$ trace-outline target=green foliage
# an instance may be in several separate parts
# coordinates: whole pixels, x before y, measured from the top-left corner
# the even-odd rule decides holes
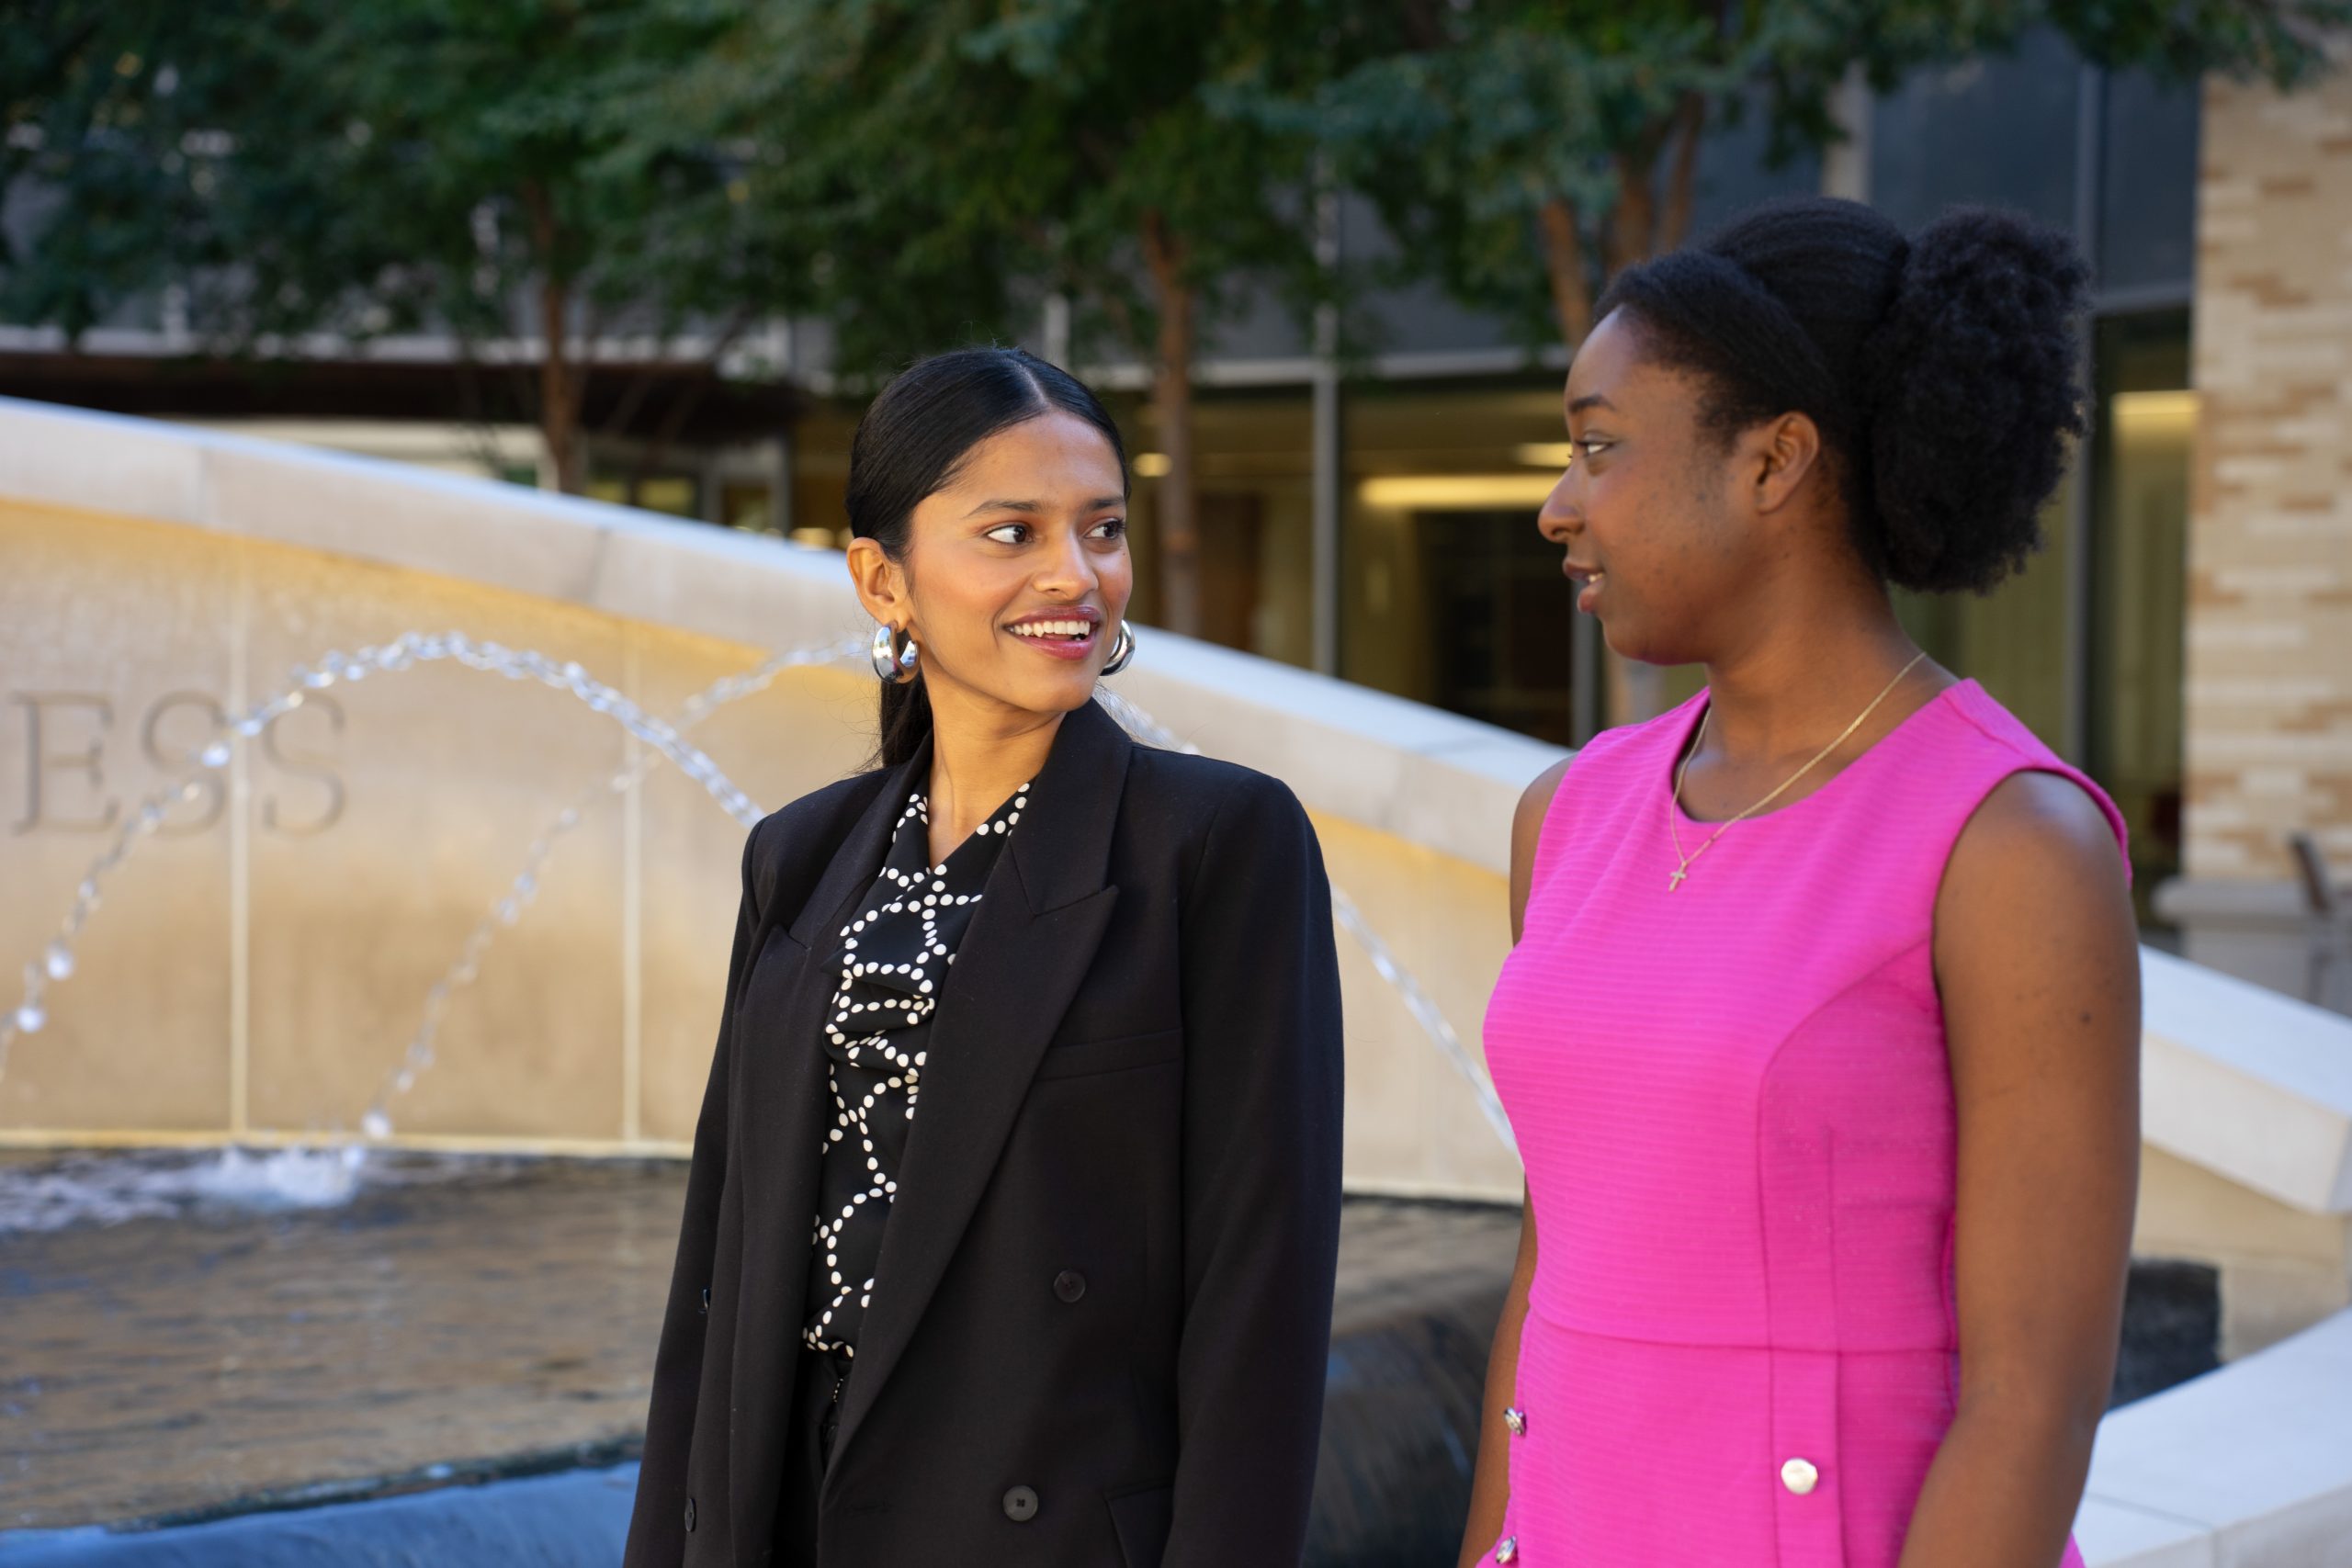
[[[52,321],[76,333],[171,282],[192,288],[192,321],[222,347],[319,332],[356,339],[432,325],[477,340],[537,329],[526,291],[549,277],[601,324],[666,333],[697,314],[733,311],[754,290],[773,301],[795,273],[765,231],[739,216],[724,158],[639,109],[661,92],[664,69],[708,33],[692,7],[614,0],[272,0],[267,6],[51,0],[34,25],[16,30],[3,58],[13,164],[34,209],[31,241],[8,254],[0,303],[14,319]]]
[[[1420,8],[1424,24],[1398,48],[1262,112],[1286,128],[1319,136],[1332,151],[1340,179],[1368,194],[1400,245],[1394,275],[1435,277],[1459,300],[1514,320],[1530,345],[1563,335],[1561,273],[1587,300],[1618,266],[1675,243],[1689,175],[1678,154],[1690,128],[1761,115],[1774,160],[1823,151],[1840,137],[1832,109],[1838,83],[1852,67],[1883,90],[1917,66],[2011,49],[2033,28],[2060,29],[2092,61],[2184,75],[2209,71],[2260,74],[2286,86],[2318,66],[2317,33],[2352,19],[2343,0],[1472,0]],[[1547,205],[1573,216],[1573,255],[1539,221]]]
[[[740,5],[723,44],[689,73],[686,88],[713,135],[762,148],[761,205],[823,234],[822,311],[834,326],[843,368],[875,373],[947,343],[1029,333],[1046,290],[1061,290],[1078,305],[1080,328],[1123,350],[1149,351],[1159,318],[1140,238],[1154,220],[1182,243],[1181,280],[1213,314],[1243,279],[1270,280],[1303,303],[1320,287],[1303,203],[1313,150],[1312,138],[1243,111],[1256,96],[1309,82],[1348,30],[1351,8],[1328,0],[1170,0],[1143,6],[1080,0],[805,0],[790,6]]]
[[[1260,286],[1303,311],[1337,287],[1315,258],[1310,194],[1326,179],[1366,192],[1399,243],[1394,273],[1439,278],[1458,299],[1518,319],[1531,342],[1556,336],[1565,238],[1588,295],[1614,265],[1676,238],[1680,152],[1692,129],[1760,115],[1776,156],[1815,152],[1834,141],[1833,91],[1853,63],[1884,85],[1917,65],[2009,47],[2031,28],[2059,28],[2094,59],[2168,72],[2239,71],[2291,85],[2317,66],[2316,29],[2352,19],[2352,0],[20,0],[0,39],[1,162],[14,236],[0,252],[0,315],[83,332],[152,308],[166,285],[186,289],[192,321],[217,347],[438,327],[469,343],[536,334],[550,283],[575,332],[724,335],[749,320],[808,311],[831,323],[840,367],[855,377],[953,342],[1028,334],[1048,289],[1075,300],[1082,342],[1153,355],[1172,286],[1206,328]],[[1574,219],[1545,246],[1546,207]]]

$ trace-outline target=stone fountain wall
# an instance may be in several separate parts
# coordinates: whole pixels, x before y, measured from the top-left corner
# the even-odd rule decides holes
[[[351,1134],[401,1066],[431,991],[565,807],[579,807],[513,926],[497,925],[472,982],[454,987],[428,1067],[387,1102],[396,1144],[556,1150],[679,1152],[691,1135],[725,976],[744,825],[667,764],[627,792],[596,787],[639,760],[639,741],[565,693],[444,661],[312,690],[213,770],[188,763],[217,726],[285,687],[288,671],[413,632],[453,632],[576,663],[658,716],[776,651],[832,642],[861,624],[838,557],[505,487],[13,404],[42,439],[0,443],[0,961],[40,961],[91,863],[153,791],[191,776],[197,784],[102,882],[100,903],[0,1073],[0,1145],[293,1141]],[[1264,663],[1149,633],[1142,661],[1115,689],[1206,749],[1291,777],[1314,812],[1334,877],[1475,1053],[1485,995],[1506,949],[1504,837],[1516,785],[1557,753],[1510,735],[1291,671],[1305,693],[1268,706],[1227,700],[1228,683],[1267,689]],[[1516,1197],[1516,1161],[1365,949],[1341,941],[1351,1063],[1349,1177],[1359,1189]],[[688,733],[759,806],[771,808],[863,765],[871,748],[874,685],[859,663],[789,671]]]
[[[629,766],[637,741],[564,695],[449,663],[310,693],[203,783],[112,875],[41,1030],[17,1040],[0,1092],[0,1126],[59,1140],[314,1134],[352,1128],[418,1026],[425,997],[476,920],[505,894],[529,843],[583,790]],[[40,953],[93,855],[225,711],[241,711],[320,653],[445,627],[578,662],[659,714],[764,651],[451,578],[154,523],[0,502],[0,778],[1,952]],[[392,1111],[404,1134],[537,1144],[671,1145],[690,1136],[730,941],[741,826],[668,767],[631,792],[598,791],[548,863],[536,900],[497,939],[449,1010],[435,1065]],[[753,798],[776,805],[857,767],[866,748],[871,684],[842,669],[799,671],[711,717],[695,735]]]

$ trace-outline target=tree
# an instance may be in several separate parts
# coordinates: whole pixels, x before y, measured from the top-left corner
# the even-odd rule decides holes
[[[1271,286],[1302,310],[1326,287],[1315,257],[1312,210],[1314,138],[1248,111],[1259,95],[1305,90],[1351,46],[1352,8],[1332,0],[1166,0],[1147,6],[1085,0],[821,0],[789,14],[750,7],[740,42],[724,51],[738,85],[708,93],[740,115],[733,132],[771,148],[791,144],[791,160],[844,219],[828,232],[931,305],[879,312],[870,276],[830,307],[844,321],[843,363],[854,367],[908,325],[1001,326],[1057,292],[1071,303],[1080,341],[1110,345],[1151,366],[1154,422],[1169,467],[1156,494],[1164,625],[1192,633],[1201,626],[1191,367],[1203,336],[1250,285]]]
[[[9,179],[39,214],[30,242],[6,254],[0,302],[16,320],[58,324],[73,338],[143,298],[185,289],[192,326],[216,352],[282,353],[321,337],[353,345],[404,330],[448,332],[470,365],[509,360],[520,342],[531,383],[517,400],[535,412],[558,484],[576,492],[586,480],[587,345],[622,331],[665,344],[694,330],[701,357],[715,364],[759,315],[787,307],[807,269],[786,230],[750,223],[729,160],[683,127],[647,115],[665,75],[708,44],[712,29],[695,6],[654,0],[277,0],[263,7],[134,0],[49,0],[0,56],[9,118]]]
[[[1156,496],[1164,625],[1197,636],[1202,623],[1192,367],[1203,337],[1251,284],[1272,287],[1302,316],[1329,288],[1315,250],[1316,141],[1250,111],[1265,96],[1305,89],[1360,42],[1347,6],[1300,0],[1201,0],[1148,5],[1034,0],[984,9],[967,36],[972,59],[1005,75],[1025,141],[1043,155],[1025,166],[1019,208],[1045,258],[1045,276],[1107,328],[1111,339],[1151,367],[1153,421],[1168,467]]]
[[[1343,177],[1373,197],[1414,272],[1441,280],[1460,300],[1517,319],[1532,344],[1548,338],[1572,350],[1591,326],[1592,301],[1616,270],[1679,244],[1688,236],[1699,143],[1711,128],[1745,114],[1765,117],[1772,158],[1823,151],[1841,137],[1833,105],[1839,83],[1857,66],[1883,91],[1914,67],[2013,48],[2030,29],[2053,26],[2100,63],[2152,66],[2176,75],[2254,70],[2288,85],[2318,64],[2317,31],[2352,17],[2340,0],[2199,0],[2185,6],[2154,0],[1983,0],[1958,6],[1904,0],[1475,0],[1453,6],[1410,0],[1400,7],[1404,47],[1336,78],[1302,107],[1332,149]]]

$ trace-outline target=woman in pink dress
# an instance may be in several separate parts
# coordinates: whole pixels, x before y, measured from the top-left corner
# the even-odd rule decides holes
[[[1612,284],[1565,388],[1572,460],[1539,520],[1616,653],[1657,666],[1704,662],[1708,690],[1657,719],[1606,733],[1529,788],[1514,825],[1514,948],[1487,1019],[1487,1056],[1525,1158],[1528,1196],[1519,1267],[1496,1337],[1464,1562],[1591,1568],[2047,1568],[2081,1562],[2068,1537],[2112,1375],[2137,1179],[2138,962],[2120,818],[2105,796],[1975,685],[1929,662],[1898,625],[1888,590],[1983,591],[2021,566],[2039,543],[2038,516],[2082,430],[2075,329],[2086,273],[2063,237],[1989,211],[1955,211],[1909,240],[1867,207],[1816,198],[1761,209],[1702,246],[1636,267]]]

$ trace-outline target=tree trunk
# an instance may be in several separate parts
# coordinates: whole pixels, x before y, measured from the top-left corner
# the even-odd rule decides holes
[[[1619,186],[1604,252],[1605,273],[1610,276],[1653,254],[1657,226],[1657,208],[1652,183],[1656,152],[1647,151],[1618,152],[1615,161]]]
[[[1694,196],[1696,159],[1705,122],[1706,100],[1698,92],[1686,92],[1679,102],[1674,119],[1673,134],[1678,138],[1668,172],[1666,195],[1656,237],[1656,247],[1660,253],[1679,248],[1688,237]]]
[[[1572,354],[1592,329],[1592,297],[1577,216],[1565,197],[1555,195],[1546,197],[1539,212],[1546,271],[1565,346]]]
[[[559,267],[557,254],[558,233],[553,208],[544,190],[533,183],[522,190],[540,273],[539,301],[543,346],[539,379],[539,413],[542,436],[559,490],[566,493],[582,494],[585,481],[584,446],[579,423],[583,378],[576,373],[568,357],[569,281]]]
[[[562,280],[551,276],[543,278],[540,290],[541,316],[545,345],[541,361],[539,395],[542,434],[559,491],[571,494],[582,493],[585,480],[582,435],[579,428],[580,389],[569,362],[565,329],[569,291]]]
[[[1153,389],[1154,411],[1161,448],[1169,466],[1157,491],[1154,519],[1159,540],[1162,572],[1160,622],[1169,629],[1189,636],[1199,636],[1202,622],[1193,415],[1190,372],[1193,348],[1193,289],[1184,275],[1186,254],[1182,241],[1169,233],[1162,215],[1156,209],[1145,214],[1141,242],[1157,298],[1159,318]]]

